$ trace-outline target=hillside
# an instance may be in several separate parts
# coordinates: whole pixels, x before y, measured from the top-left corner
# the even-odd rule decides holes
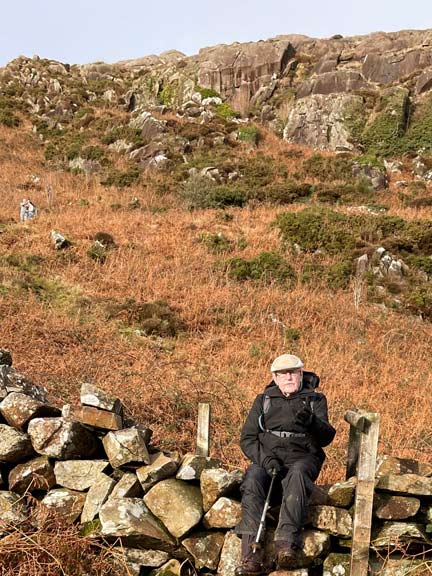
[[[198,401],[211,401],[213,413],[213,453],[229,465],[245,464],[238,446],[239,427],[254,396],[267,382],[269,361],[285,349],[304,356],[308,368],[320,374],[338,436],[329,451],[321,482],[336,481],[343,476],[348,426],[343,421],[344,411],[355,406],[382,413],[380,451],[429,461],[432,438],[428,423],[432,410],[429,396],[432,304],[430,144],[428,129],[428,32],[406,32],[397,34],[321,41],[300,37],[283,37],[262,43],[210,48],[191,58],[175,52],[118,64],[70,65],[21,56],[0,71],[0,285],[1,346],[12,350],[17,368],[47,388],[55,404],[74,403],[82,381],[89,381],[121,397],[129,413],[153,428],[158,446],[184,449],[193,448]],[[355,130],[348,135],[337,122],[331,130],[322,117],[323,109],[349,126],[347,112],[336,114],[342,95],[355,109]],[[38,217],[24,224],[18,221],[20,199],[29,197],[39,209]],[[56,251],[50,237],[52,229],[69,239],[71,246]],[[293,128],[298,114],[316,129],[311,135]],[[320,88],[323,78],[333,78],[333,88]],[[347,145],[333,137],[342,134]]]

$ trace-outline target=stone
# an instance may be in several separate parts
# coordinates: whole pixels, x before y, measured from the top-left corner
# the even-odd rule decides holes
[[[49,456],[58,460],[65,460],[85,457],[90,458],[98,452],[99,444],[98,439],[88,430],[79,423],[68,420],[60,417],[61,418],[36,418],[30,421],[28,428],[28,432],[34,449],[40,454]]]
[[[431,572],[432,565],[432,561],[410,558],[391,558],[387,557],[380,561],[373,558],[370,559],[371,568],[374,574],[379,574],[379,576],[424,576]]]
[[[9,527],[14,527],[25,521],[27,518],[27,512],[21,497],[17,494],[11,491],[0,491],[0,533]]]
[[[216,570],[218,565],[221,552],[225,538],[225,534],[221,532],[200,532],[182,540],[182,544],[193,557],[196,569],[207,568],[211,570]]]
[[[47,403],[47,392],[45,388],[35,384],[22,375],[9,365],[0,365],[0,390],[5,389],[7,393],[17,392],[25,394],[43,403]]]
[[[207,528],[234,528],[240,521],[242,516],[241,503],[226,497],[220,497],[205,515],[203,521],[203,525]]]
[[[239,471],[228,472],[222,468],[210,468],[202,471],[200,478],[200,486],[203,498],[203,508],[206,513],[220,496],[227,496],[234,490],[239,487],[244,477],[243,472]]]
[[[172,576],[181,576],[181,565],[179,560],[173,558],[161,566],[159,570],[155,571],[155,576],[163,576],[167,575]]]
[[[71,246],[71,242],[58,232],[54,231],[56,230],[51,230],[51,235],[50,233],[52,243],[55,250],[60,250],[65,249]]]
[[[241,540],[234,532],[230,531],[225,536],[217,571],[218,576],[235,576],[235,568],[241,563]]]
[[[109,432],[103,439],[103,445],[111,465],[114,469],[125,465],[150,464],[150,458],[144,438],[143,434],[139,429],[129,428],[113,432]]]
[[[12,356],[9,350],[2,348],[0,348],[0,365],[12,366],[13,361],[12,360]]]
[[[215,468],[220,468],[220,461],[211,457],[199,456],[192,454],[186,454],[183,459],[176,475],[176,478],[180,480],[199,480],[202,472],[204,469]]]
[[[371,547],[376,549],[394,547],[400,548],[400,547],[411,543],[430,544],[431,542],[422,524],[402,522],[384,522],[383,527],[377,527],[372,530],[371,543]]]
[[[72,412],[73,418],[74,419],[82,423],[95,428],[103,430],[111,430],[113,431],[122,429],[122,417],[118,414],[88,406],[84,406],[77,409]]]
[[[122,404],[118,398],[109,394],[97,387],[89,383],[83,383],[81,387],[80,396],[80,401],[82,405],[89,406],[117,414],[121,414],[122,410]]]
[[[157,568],[161,566],[168,561],[169,557],[168,553],[160,550],[151,550],[153,549],[146,550],[134,548],[124,548],[123,551],[126,561],[136,564],[141,567],[152,568]]]
[[[314,484],[309,501],[309,505],[327,505],[345,508],[350,507],[353,502],[354,498],[356,483],[356,477],[352,477],[347,480],[335,483],[336,484],[318,486]]]
[[[403,494],[419,496],[432,496],[432,477],[425,477],[415,474],[403,474],[401,475],[393,474],[379,476],[376,489]]]
[[[54,466],[54,472],[58,484],[63,487],[78,491],[84,491],[91,487],[99,476],[109,465],[108,461],[104,460],[68,460],[56,462]]]
[[[22,464],[19,464],[12,469],[9,474],[8,481],[9,489],[19,494],[23,494],[26,492],[32,492],[38,490],[43,490],[47,491],[56,484],[56,480],[53,467],[47,456],[40,456]]]
[[[123,474],[123,475],[117,483],[114,488],[110,495],[111,498],[132,497],[132,498],[139,497],[143,496],[143,491],[140,483],[135,473],[127,472]]]
[[[86,495],[82,493],[64,488],[56,488],[49,491],[42,501],[42,504],[48,509],[53,510],[64,518],[68,523],[72,523],[80,517],[85,501]]]
[[[60,415],[60,410],[53,406],[41,402],[25,394],[17,392],[11,392],[4,398],[0,404],[0,413],[9,425],[21,430],[25,429],[29,421],[36,417],[47,417]]]
[[[141,499],[137,498],[109,498],[102,507],[99,513],[99,517],[102,525],[101,532],[102,535],[111,539],[115,539],[120,538],[123,544],[127,546],[154,547],[166,551],[170,551],[175,543],[174,540],[160,521],[154,516]]]
[[[352,518],[348,511],[340,508],[324,505],[317,506],[311,506],[308,510],[308,522],[317,528],[335,536],[348,537],[352,535],[352,526],[353,528]]]
[[[116,481],[105,474],[100,473],[94,480],[87,494],[83,509],[81,516],[81,523],[91,522],[98,514],[102,506],[108,498],[113,489],[116,484]]]
[[[380,169],[370,165],[354,163],[352,169],[353,177],[360,179],[366,179],[373,189],[374,191],[378,191],[383,190],[388,188],[388,179],[386,173],[381,170]]]
[[[337,553],[331,552],[325,559],[323,565],[323,576],[350,576],[350,554]]]
[[[376,493],[374,496],[373,509],[375,517],[388,520],[403,520],[416,515],[420,508],[420,500],[416,498],[392,495],[388,494],[380,494]]]
[[[23,432],[17,430],[5,424],[0,424],[0,436],[1,440],[0,445],[0,462],[16,464],[22,462],[30,457],[34,456],[34,452],[29,435]]]
[[[416,474],[420,476],[432,476],[432,464],[428,463],[423,463],[416,460],[384,455],[378,455],[376,463],[376,470],[375,475],[378,477],[385,476],[391,474]]]
[[[136,474],[145,493],[154,485],[161,480],[168,478],[176,473],[178,466],[178,460],[166,455],[159,451],[158,453],[150,455],[150,463],[137,469]]]
[[[177,538],[181,537],[200,522],[203,514],[201,493],[198,487],[189,484],[181,480],[171,478],[166,480],[162,480],[150,489],[144,497],[144,502],[155,516],[161,520],[171,534]]]

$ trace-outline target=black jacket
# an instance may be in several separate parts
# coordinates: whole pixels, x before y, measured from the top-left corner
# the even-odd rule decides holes
[[[327,402],[324,394],[314,391],[319,383],[319,378],[315,373],[305,371],[303,375],[303,385],[300,391],[285,397],[273,380],[265,389],[264,393],[257,396],[247,417],[241,432],[240,446],[245,455],[254,463],[264,467],[273,458],[277,458],[281,463],[286,465],[307,454],[311,454],[317,457],[322,463],[326,457],[322,448],[332,442],[336,432],[328,421]],[[306,427],[296,421],[297,414],[306,404],[310,407],[313,415],[310,424]],[[287,431],[297,433],[306,433],[305,437],[295,437],[281,438],[263,430]],[[268,411],[264,415],[264,399],[267,395],[271,399],[266,402]]]

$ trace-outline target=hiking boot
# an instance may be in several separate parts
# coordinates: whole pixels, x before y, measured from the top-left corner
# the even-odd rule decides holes
[[[281,542],[276,542],[276,565],[277,569],[290,569],[297,568],[299,563],[299,547],[292,543],[280,541]]]
[[[235,576],[260,576],[265,573],[263,566],[264,551],[261,547],[257,547],[254,553],[252,547],[254,543],[254,537],[250,535],[242,535],[241,548],[241,563],[235,570]]]
[[[257,561],[249,560],[243,560],[240,565],[236,567],[235,572],[235,576],[262,576],[265,572],[262,563]]]

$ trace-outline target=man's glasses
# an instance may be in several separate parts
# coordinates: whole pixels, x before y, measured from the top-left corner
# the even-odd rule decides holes
[[[280,375],[291,374],[296,375],[301,373],[301,369],[282,369],[284,370],[279,370],[275,372],[276,375]]]

